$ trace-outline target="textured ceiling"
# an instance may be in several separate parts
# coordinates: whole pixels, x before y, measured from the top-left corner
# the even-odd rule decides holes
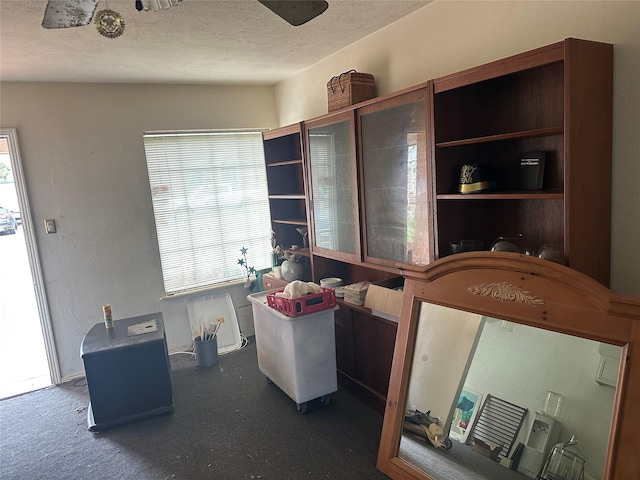
[[[109,8],[120,13],[125,22],[125,32],[121,37],[110,39],[100,35],[93,24],[80,27],[48,30],[40,26],[48,0],[0,0],[0,81],[90,82],[127,83],[272,84],[292,76],[333,53],[425,5],[430,1],[362,0],[328,0],[329,8],[320,16],[301,26],[293,27],[255,0],[184,0],[176,6],[166,10],[137,12],[134,0],[117,0],[99,1],[97,10]]]

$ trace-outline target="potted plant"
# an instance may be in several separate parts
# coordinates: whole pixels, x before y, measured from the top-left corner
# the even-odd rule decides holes
[[[242,247],[241,251],[242,255],[242,258],[238,259],[238,264],[242,266],[246,271],[246,279],[244,284],[244,288],[251,291],[255,288],[256,283],[255,278],[251,279],[251,275],[256,275],[256,271],[254,267],[248,265],[247,257],[247,253],[248,249],[246,247]]]

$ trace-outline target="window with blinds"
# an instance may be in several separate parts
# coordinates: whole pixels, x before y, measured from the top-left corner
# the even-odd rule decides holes
[[[150,132],[143,135],[165,290],[169,294],[247,277],[247,271],[239,262],[242,247],[247,248],[247,263],[257,270],[270,266],[270,216],[261,131],[209,131],[205,132]]]
[[[335,161],[335,148],[332,135],[309,133],[309,140],[310,156],[314,159],[311,163],[311,167],[313,182],[314,219],[315,235],[315,245],[331,250],[338,250],[337,235],[338,230],[336,223],[339,217],[335,186],[338,182]]]

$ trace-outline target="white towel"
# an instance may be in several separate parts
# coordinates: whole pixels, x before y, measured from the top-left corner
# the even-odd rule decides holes
[[[313,293],[322,293],[322,287],[312,282],[305,282],[296,280],[287,284],[283,292],[276,293],[276,297],[277,296],[288,298],[296,298]]]

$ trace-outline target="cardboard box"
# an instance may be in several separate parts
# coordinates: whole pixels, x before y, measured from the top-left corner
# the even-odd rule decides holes
[[[396,289],[402,286],[404,282],[402,278],[398,278],[391,281],[379,282],[385,285],[375,284],[371,284],[367,291],[364,306],[371,309],[372,314],[395,322],[399,321],[400,314],[402,307],[403,291]]]

